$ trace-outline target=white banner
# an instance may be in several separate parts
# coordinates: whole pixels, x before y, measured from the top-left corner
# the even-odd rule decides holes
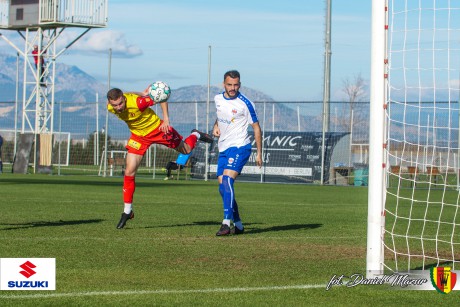
[[[56,290],[56,271],[55,258],[0,258],[0,290]]]
[[[306,167],[308,168],[290,167],[267,167],[265,166],[261,168],[257,166],[244,166],[241,174],[259,174],[263,173],[267,175],[271,175],[294,176],[312,176],[312,168]],[[210,172],[217,172],[217,165],[211,163],[210,168]]]

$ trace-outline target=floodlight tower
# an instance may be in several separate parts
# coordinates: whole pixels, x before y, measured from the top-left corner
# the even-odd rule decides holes
[[[102,28],[107,26],[108,0],[0,0],[0,29],[17,31],[24,41],[24,46],[18,47],[8,38],[0,33],[0,37],[13,47],[23,59],[24,66],[23,77],[22,133],[31,133],[35,135],[36,147],[38,141],[37,136],[46,136],[50,139],[53,132],[53,118],[55,85],[56,59],[66,50],[92,28]],[[74,39],[60,50],[57,50],[59,36],[68,28],[75,28],[81,30],[80,34],[76,34]],[[51,155],[47,161],[40,161],[40,165],[51,165]],[[36,150],[42,150],[42,143]],[[37,51],[33,52],[35,46],[39,47]],[[38,59],[38,65],[36,65],[35,59]],[[38,165],[36,160],[34,166]]]

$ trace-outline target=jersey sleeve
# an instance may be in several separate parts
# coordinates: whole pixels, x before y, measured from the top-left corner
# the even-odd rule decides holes
[[[246,114],[245,114],[249,124],[253,124],[259,121],[258,120],[258,119],[254,103],[246,99],[242,101],[244,101],[246,105]]]
[[[141,112],[148,108],[149,107],[153,106],[156,103],[148,96],[138,96],[136,100],[137,105],[139,109]]]

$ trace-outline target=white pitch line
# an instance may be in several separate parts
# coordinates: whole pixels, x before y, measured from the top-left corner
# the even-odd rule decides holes
[[[231,288],[196,289],[184,290],[150,290],[128,291],[112,291],[90,292],[61,293],[45,294],[17,295],[0,295],[0,299],[25,299],[48,298],[73,297],[93,296],[116,295],[132,295],[155,294],[177,294],[210,293],[246,292],[259,291],[293,290],[298,289],[326,288],[326,285],[312,284],[314,285],[303,285],[283,286],[261,287]]]

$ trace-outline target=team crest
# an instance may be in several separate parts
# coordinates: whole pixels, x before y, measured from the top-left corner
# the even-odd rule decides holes
[[[234,115],[237,114],[237,110],[236,109],[232,109],[232,112]]]
[[[451,267],[435,267],[430,269],[430,275],[432,284],[437,291],[441,293],[446,294],[452,291],[455,286],[457,277],[457,273],[451,272]]]

